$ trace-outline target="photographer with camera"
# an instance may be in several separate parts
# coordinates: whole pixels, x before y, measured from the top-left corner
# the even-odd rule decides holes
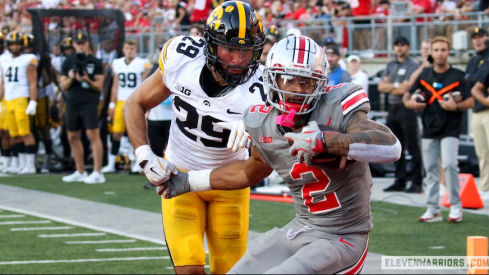
[[[464,111],[474,106],[474,99],[471,95],[469,83],[465,78],[464,72],[451,66],[448,62],[451,47],[450,42],[446,37],[437,36],[431,41],[431,55],[433,59],[433,66],[424,69],[415,81],[409,92],[404,94],[403,101],[406,108],[421,111],[423,127],[422,142],[423,161],[427,175],[425,183],[428,197],[427,201],[428,209],[418,220],[422,222],[439,222],[443,220],[439,203],[440,172],[439,168],[440,158],[445,175],[447,188],[449,192],[450,202],[450,212],[447,219],[452,222],[460,222],[462,218],[462,209],[459,194],[460,187],[459,183],[458,150],[462,124],[462,116]],[[420,102],[420,96],[414,93],[418,90],[424,94],[424,102]]]
[[[66,92],[66,105],[65,122],[68,134],[68,138],[76,167],[76,171],[72,174],[61,179],[65,182],[83,182],[87,184],[105,183],[105,178],[101,172],[103,151],[99,132],[98,109],[99,100],[104,80],[103,68],[101,60],[90,54],[90,45],[87,33],[80,31],[73,37],[75,53],[65,59],[62,65],[62,73],[60,85],[62,90]],[[83,127],[86,131],[86,133],[91,145],[94,165],[94,169],[92,174],[88,177],[85,170],[84,155],[84,151],[81,139],[81,131]]]

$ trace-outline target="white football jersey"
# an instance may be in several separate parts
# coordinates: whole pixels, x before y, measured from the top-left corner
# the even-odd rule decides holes
[[[27,75],[27,67],[32,64],[37,67],[38,63],[37,57],[33,54],[22,54],[14,59],[11,55],[6,55],[2,56],[0,63],[2,70],[4,84],[5,90],[5,100],[9,101],[15,99],[23,97],[29,97],[29,85]]]
[[[147,69],[151,67],[151,63],[148,59],[144,58],[137,57],[132,60],[131,63],[127,64],[124,57],[113,60],[112,66],[113,72],[118,75],[118,85],[117,100],[124,101],[129,97],[142,82],[142,73]]]
[[[170,40],[165,44],[160,57],[160,68],[163,73],[163,80],[166,86],[173,94],[172,110],[173,114],[168,145],[165,154],[166,158],[180,168],[186,170],[212,169],[235,160],[243,160],[248,158],[248,150],[242,148],[236,154],[227,148],[227,144],[230,131],[221,128],[215,124],[223,121],[228,122],[242,120],[244,111],[252,104],[263,104],[266,98],[263,88],[261,66],[247,82],[234,88],[233,90],[221,97],[209,97],[202,89],[199,80],[202,70],[206,64],[206,58],[204,54],[205,42],[203,38],[197,37],[179,36]]]

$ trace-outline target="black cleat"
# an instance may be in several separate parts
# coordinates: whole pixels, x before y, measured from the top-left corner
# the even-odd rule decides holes
[[[382,190],[385,192],[405,192],[406,190],[406,188],[402,186],[399,186],[399,185],[395,183],[390,186]]]
[[[411,185],[406,191],[406,193],[423,193],[423,191],[422,187],[421,187],[417,185]]]

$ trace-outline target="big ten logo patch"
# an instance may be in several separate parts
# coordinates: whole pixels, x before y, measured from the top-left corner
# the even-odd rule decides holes
[[[261,143],[271,143],[273,142],[273,138],[271,137],[259,136],[258,138],[258,142]]]
[[[176,83],[175,89],[180,92],[188,96],[191,94],[191,91],[178,83]]]

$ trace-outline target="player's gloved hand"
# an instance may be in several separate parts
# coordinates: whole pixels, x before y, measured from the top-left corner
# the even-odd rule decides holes
[[[303,163],[304,162],[307,166],[311,166],[311,161],[313,157],[321,153],[325,152],[323,134],[324,133],[320,130],[316,121],[310,121],[307,126],[303,127],[302,132],[300,133],[287,133],[283,136],[288,140],[294,143],[290,146],[289,153],[293,156],[297,155],[298,163]]]
[[[155,185],[160,185],[169,179],[171,174],[177,175],[178,171],[174,164],[166,160],[155,155],[152,151],[149,145],[143,145],[138,147],[135,151],[139,165],[140,165],[149,181]]]
[[[34,100],[30,100],[27,107],[25,111],[25,114],[30,115],[35,115],[37,110],[37,102]]]
[[[227,145],[227,148],[232,150],[233,152],[237,152],[239,148],[249,148],[251,144],[251,140],[249,138],[249,133],[245,129],[244,123],[241,119],[240,121],[228,122],[218,122],[217,125],[225,129],[231,130],[231,131]]]
[[[170,177],[165,183],[161,185],[156,187],[156,192],[160,195],[164,197],[165,199],[169,199],[191,191],[190,189],[190,185],[188,181],[188,173],[180,171],[175,175],[170,175]]]

